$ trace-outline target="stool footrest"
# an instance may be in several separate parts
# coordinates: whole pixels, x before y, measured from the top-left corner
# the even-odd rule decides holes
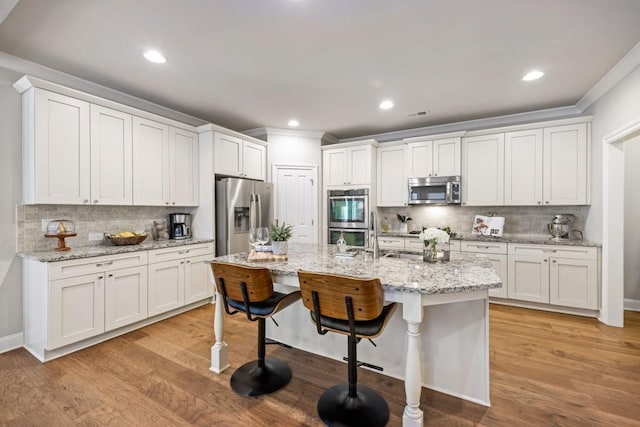
[[[231,388],[238,394],[244,396],[258,396],[273,393],[288,384],[292,376],[292,372],[289,366],[286,362],[276,359],[265,359],[263,367],[258,366],[258,360],[247,363],[235,370],[230,380]]]
[[[365,362],[359,361],[357,361],[357,367],[361,367],[362,366],[382,372],[385,370],[382,367],[375,365],[370,364]],[[343,360],[347,362],[349,361],[349,358],[347,357],[343,357]]]

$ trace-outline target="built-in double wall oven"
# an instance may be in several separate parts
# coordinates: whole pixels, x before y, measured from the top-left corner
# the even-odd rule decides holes
[[[348,246],[365,246],[367,239],[369,224],[369,189],[350,189],[348,190],[328,190],[328,240],[329,244],[335,244],[342,234]]]

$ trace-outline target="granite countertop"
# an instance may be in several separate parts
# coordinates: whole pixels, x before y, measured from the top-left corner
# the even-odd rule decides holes
[[[487,259],[464,253],[452,253],[450,262],[426,263],[421,259],[393,258],[381,257],[375,261],[370,254],[360,253],[353,257],[335,257],[335,246],[297,243],[289,243],[288,262],[248,262],[246,252],[218,257],[214,260],[234,264],[269,268],[273,274],[296,276],[299,269],[321,273],[336,274],[362,278],[379,278],[387,290],[406,292],[415,292],[427,295],[471,291],[502,287],[499,277]]]
[[[163,248],[177,247],[187,245],[213,242],[215,239],[194,238],[189,239],[153,241],[148,239],[139,244],[123,246],[107,245],[90,246],[73,248],[71,250],[62,252],[53,250],[46,251],[18,252],[17,255],[22,258],[31,259],[43,262],[52,262],[93,257],[140,251],[144,251]]]
[[[551,239],[550,235],[540,234],[505,234],[501,237],[491,237],[467,234],[462,235],[458,234],[452,240],[478,241],[489,242],[500,242],[509,243],[532,244],[555,245],[573,246],[600,247],[603,244],[580,239],[559,241]],[[418,234],[410,234],[390,231],[390,232],[379,233],[378,236],[418,238]]]

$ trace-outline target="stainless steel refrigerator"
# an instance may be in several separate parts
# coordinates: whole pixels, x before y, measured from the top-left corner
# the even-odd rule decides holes
[[[268,227],[272,221],[272,209],[271,205],[272,191],[272,184],[245,179],[231,178],[216,179],[215,193],[216,213],[216,255],[220,256],[240,252],[245,252],[249,250],[249,228],[262,227]]]

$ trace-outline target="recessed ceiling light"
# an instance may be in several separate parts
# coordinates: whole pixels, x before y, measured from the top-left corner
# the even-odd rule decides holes
[[[384,100],[379,104],[379,108],[385,110],[392,108],[394,105],[394,103],[390,100]]]
[[[536,80],[540,78],[544,75],[544,72],[537,70],[533,70],[529,72],[524,76],[522,78],[523,81],[531,81]]]
[[[166,58],[159,52],[154,50],[149,50],[144,53],[144,57],[151,62],[158,63],[164,63],[166,62]]]
[[[293,119],[292,119],[288,121],[288,126],[293,127],[297,127],[299,126],[299,122],[297,120]]]

